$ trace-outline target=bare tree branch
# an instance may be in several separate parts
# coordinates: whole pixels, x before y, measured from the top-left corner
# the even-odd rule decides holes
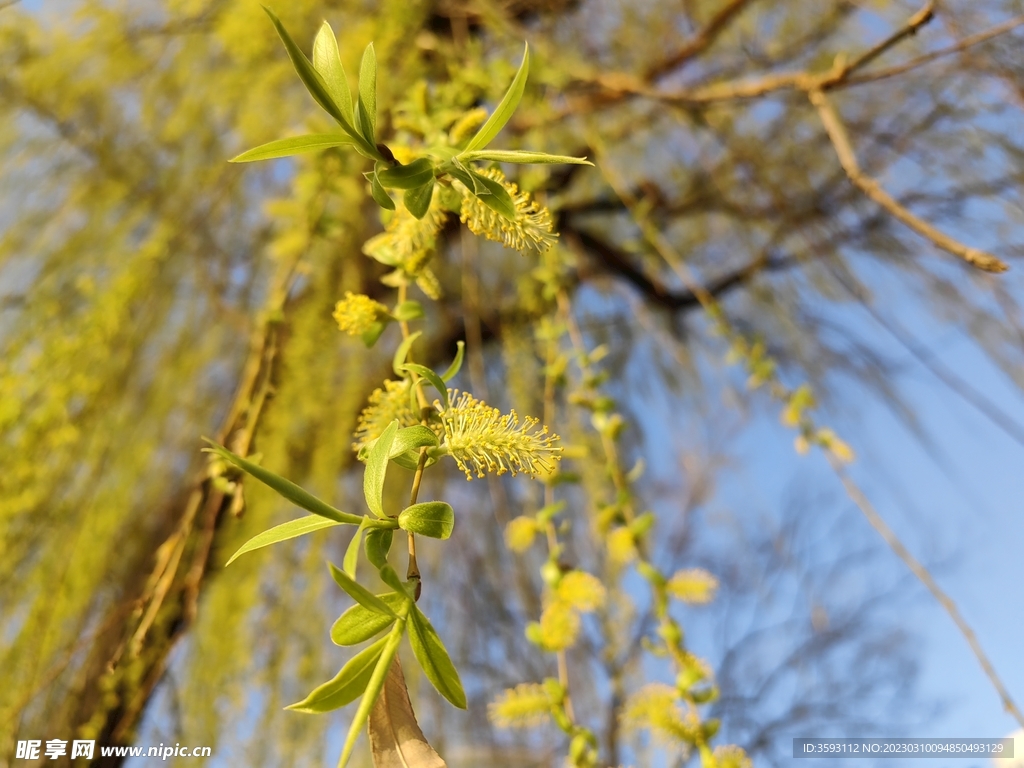
[[[960,613],[955,603],[941,588],[929,572],[908,550],[879,514],[866,496],[846,472],[840,460],[830,452],[825,451],[827,458],[850,498],[857,506],[894,552],[926,587],[947,612],[968,643],[972,651],[1001,699],[1004,708],[1024,728],[1024,715],[1016,705],[978,640],[973,630]]]
[[[875,180],[863,173],[857,161],[844,126],[823,91],[819,89],[810,89],[807,96],[817,109],[823,125],[836,151],[840,163],[853,183],[866,195],[907,226],[931,241],[940,248],[987,272],[999,273],[1008,270],[1006,263],[985,251],[967,246],[952,238],[916,216],[889,195]]]

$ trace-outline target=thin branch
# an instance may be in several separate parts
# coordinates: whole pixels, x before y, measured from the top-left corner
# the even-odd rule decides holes
[[[826,455],[830,464],[842,483],[848,495],[894,552],[923,584],[947,612],[968,643],[971,649],[1000,698],[1004,708],[1024,728],[1024,715],[1016,705],[980,644],[975,633],[963,617],[953,600],[944,592],[929,572],[908,550],[879,514],[859,487],[847,474],[840,460],[827,450]]]
[[[921,9],[912,16],[903,26],[881,42],[859,56],[849,64],[844,66],[842,73],[833,84],[838,85],[845,81],[851,74],[867,65],[905,39],[916,34],[919,28],[931,21],[934,16],[935,4],[934,0],[930,0]]]
[[[702,53],[713,44],[730,23],[746,6],[750,4],[751,0],[729,0],[712,18],[702,29],[670,57],[649,68],[644,75],[645,80],[652,81],[694,58]]]
[[[1008,269],[1007,264],[988,252],[967,246],[940,231],[912,213],[893,198],[872,178],[863,173],[857,161],[844,126],[823,91],[819,89],[811,89],[807,94],[810,101],[816,108],[823,125],[836,151],[840,163],[850,179],[865,195],[884,208],[893,216],[940,248],[987,272],[1000,273]]]
[[[1024,24],[1024,15],[1019,15],[989,29],[964,38],[953,45],[924,54],[907,62],[884,69],[847,78],[844,85],[858,85],[890,78],[907,72],[925,65],[943,57],[963,52],[970,48],[1011,31]]]

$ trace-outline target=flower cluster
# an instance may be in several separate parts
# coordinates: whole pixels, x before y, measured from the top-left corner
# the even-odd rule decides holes
[[[401,427],[408,427],[420,423],[419,413],[412,406],[410,381],[404,380],[384,380],[384,389],[376,388],[369,397],[367,405],[360,414],[354,436],[353,450],[357,452],[378,438],[392,421],[398,420]]]
[[[538,420],[527,416],[521,426],[514,410],[504,415],[498,410],[464,392],[453,399],[450,409],[441,414],[447,448],[461,470],[472,480],[474,471],[481,478],[487,471],[502,474],[509,471],[514,476],[520,472],[535,476],[551,472],[563,449],[554,445],[559,439],[557,435],[549,434],[546,426],[536,432]]]
[[[506,247],[523,252],[531,248],[541,252],[547,251],[557,240],[557,234],[552,231],[553,224],[550,212],[531,198],[529,193],[520,191],[515,183],[508,182],[500,169],[490,168],[481,173],[504,186],[512,199],[515,209],[515,220],[509,220],[498,214],[473,194],[464,194],[461,209],[461,221],[466,224],[473,233],[494,241],[503,243]]]
[[[333,315],[340,329],[350,335],[358,335],[368,330],[378,319],[380,315],[387,313],[387,308],[383,305],[367,296],[350,292],[346,292],[345,298],[337,302]]]

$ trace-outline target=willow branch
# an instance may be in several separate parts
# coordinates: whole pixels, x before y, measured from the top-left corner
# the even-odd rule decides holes
[[[973,630],[963,617],[953,600],[941,588],[927,569],[913,556],[880,515],[859,487],[847,474],[840,460],[830,452],[825,451],[828,460],[850,498],[893,551],[923,584],[946,611],[966,640],[989,680],[998,693],[1004,708],[1024,728],[1024,715],[1016,705],[978,640]]]
[[[751,0],[732,0],[724,5],[700,31],[671,56],[648,69],[645,74],[645,79],[649,81],[656,79],[682,64],[698,56],[711,46],[732,21],[746,6],[750,4]]]
[[[844,126],[824,92],[818,89],[808,91],[808,98],[816,108],[823,125],[834,147],[841,165],[852,182],[869,198],[881,206],[898,220],[942,249],[962,259],[976,268],[989,272],[1000,273],[1008,269],[1006,263],[988,252],[964,245],[915,215],[889,195],[877,182],[862,171],[857,161]]]

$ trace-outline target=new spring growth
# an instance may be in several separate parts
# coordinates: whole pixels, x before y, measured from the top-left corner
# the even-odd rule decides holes
[[[441,415],[448,450],[468,479],[472,479],[474,473],[481,478],[488,472],[517,474],[521,472],[534,476],[550,473],[561,456],[562,448],[555,445],[559,437],[549,433],[546,426],[537,431],[538,420],[527,416],[521,425],[515,411],[505,414],[465,392],[460,394],[456,392],[451,395],[451,407]]]
[[[345,298],[337,302],[333,315],[340,329],[350,335],[359,335],[370,329],[381,316],[387,314],[387,308],[383,305],[367,296],[350,292],[346,292]]]
[[[461,209],[461,220],[473,233],[504,244],[508,248],[522,252],[533,249],[543,253],[557,242],[557,234],[552,232],[553,224],[550,211],[533,200],[528,192],[520,192],[516,184],[508,181],[500,169],[491,168],[480,172],[484,176],[499,183],[505,188],[513,202],[515,213],[514,219],[504,218],[474,195],[464,193]]]

